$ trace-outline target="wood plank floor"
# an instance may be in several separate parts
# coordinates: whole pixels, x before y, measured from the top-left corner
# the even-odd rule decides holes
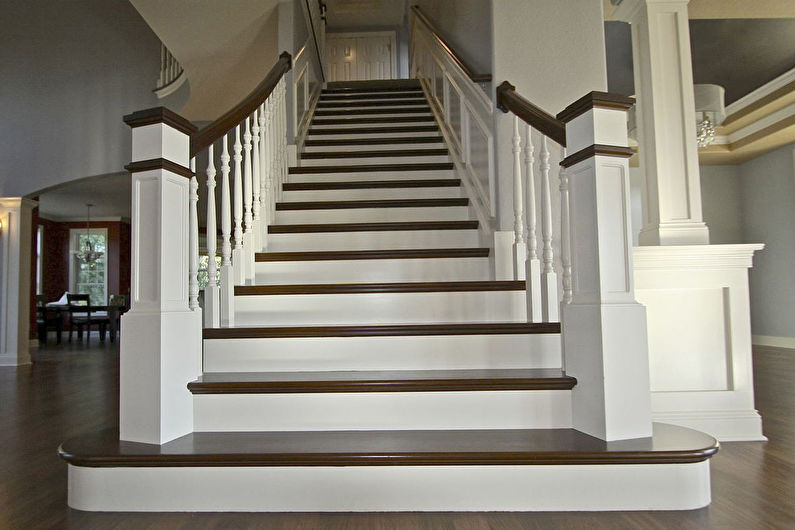
[[[757,405],[763,416],[768,443],[724,443],[719,454],[712,459],[713,502],[708,508],[687,512],[544,513],[416,513],[394,514],[147,514],[91,513],[70,510],[66,504],[66,466],[55,453],[62,440],[88,431],[112,427],[118,423],[118,345],[100,345],[94,336],[90,347],[75,345],[43,348],[33,353],[35,365],[18,368],[0,367],[0,529],[61,528],[162,528],[211,529],[220,528],[303,528],[388,529],[399,528],[456,529],[635,529],[694,528],[744,529],[795,528],[795,388],[795,350],[757,348],[754,362]]]

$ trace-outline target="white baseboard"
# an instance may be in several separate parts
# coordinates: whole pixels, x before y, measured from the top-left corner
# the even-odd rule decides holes
[[[756,410],[726,410],[712,411],[696,410],[694,411],[673,411],[653,412],[652,417],[654,422],[666,423],[691,428],[708,434],[721,442],[740,441],[766,441],[767,439],[762,432],[762,419]]]
[[[710,503],[709,460],[691,464],[470,466],[213,467],[130,467],[102,468],[69,466],[69,507],[88,511],[253,511],[301,512],[452,511],[568,511],[623,510],[687,510],[700,508]]]
[[[762,335],[752,335],[752,343],[753,345],[774,347],[783,348],[795,349],[795,337],[770,336]]]
[[[21,366],[31,364],[31,360],[29,355],[25,355],[21,360],[19,356],[14,350],[10,352],[0,352],[0,367],[7,366]]]

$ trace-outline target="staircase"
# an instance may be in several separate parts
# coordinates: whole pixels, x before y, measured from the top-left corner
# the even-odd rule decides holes
[[[710,500],[703,481],[708,457],[718,449],[711,437],[679,427],[655,424],[654,437],[608,443],[572,429],[572,396],[578,381],[561,370],[560,323],[528,323],[524,281],[494,281],[489,247],[481,243],[482,236],[421,86],[413,81],[338,84],[323,90],[297,167],[291,167],[268,228],[267,249],[255,255],[254,284],[234,286],[234,326],[203,329],[203,374],[187,386],[193,397],[193,433],[161,445],[119,441],[119,433],[100,433],[67,441],[60,452],[70,464],[70,506],[88,510],[194,510],[293,511],[663,509],[699,507]]]

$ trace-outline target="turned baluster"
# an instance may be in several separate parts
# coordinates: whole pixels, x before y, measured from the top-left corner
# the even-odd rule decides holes
[[[269,170],[267,161],[268,145],[268,140],[266,109],[266,104],[262,103],[259,108],[260,142],[260,210],[261,222],[260,226],[261,250],[265,250],[268,245],[268,226],[271,219],[268,202],[269,200]]]
[[[542,221],[542,271],[541,275],[542,299],[542,317],[544,322],[559,322],[559,302],[557,292],[557,276],[553,267],[554,257],[552,247],[552,226],[551,193],[549,179],[550,162],[549,164],[550,153],[548,149],[548,137],[543,136],[540,157],[540,165],[542,181],[541,213]]]
[[[232,255],[232,261],[234,269],[234,275],[235,285],[243,285],[245,282],[245,265],[243,241],[243,198],[242,155],[241,156],[242,147],[240,139],[240,125],[235,126],[235,142],[233,146],[234,176],[234,235],[235,243]]]
[[[527,255],[526,266],[527,314],[529,322],[543,322],[541,287],[541,267],[537,251],[537,223],[534,169],[534,148],[532,140],[532,126],[526,125],[525,165],[526,181],[525,187],[526,193]]]
[[[252,235],[253,251],[257,252],[261,251],[260,213],[260,174],[261,170],[260,147],[260,129],[257,110],[254,110],[252,118],[252,219]]]
[[[225,327],[234,326],[234,272],[231,259],[232,252],[231,243],[231,229],[232,225],[231,212],[231,204],[229,180],[230,166],[230,156],[228,150],[228,139],[226,133],[222,139],[221,170],[221,230],[222,234],[220,284],[221,282],[220,305],[220,326]]]
[[[514,162],[513,167],[513,193],[514,227],[513,261],[514,279],[519,280],[524,279],[524,264],[526,257],[526,248],[524,238],[523,204],[522,189],[521,143],[519,129],[519,118],[514,115],[513,126],[513,138],[512,136]]]
[[[248,116],[245,120],[243,140],[244,140],[244,159],[243,164],[244,176],[243,180],[244,208],[244,227],[243,240],[245,268],[245,283],[252,283],[254,271],[254,254],[252,237],[253,235],[253,221],[252,208],[253,196],[252,192],[251,141],[250,119]]]
[[[571,302],[572,298],[572,268],[571,264],[570,231],[570,212],[569,181],[568,172],[565,167],[561,166],[559,174],[560,183],[559,188],[561,196],[561,250],[562,272],[563,296],[563,303],[567,304]],[[566,159],[566,148],[562,147],[561,160]]]
[[[204,306],[204,319],[205,327],[217,328],[220,324],[220,299],[219,295],[216,259],[217,247],[216,208],[215,195],[216,181],[215,183],[216,170],[214,164],[214,147],[212,143],[208,148],[208,165],[206,170],[207,200],[206,223],[206,245],[208,257],[208,264],[207,268],[208,282],[205,287]]]
[[[198,183],[195,173],[195,158],[191,158],[190,167],[192,174],[189,187],[189,285],[189,308],[194,311],[199,310],[198,296],[199,292],[198,276],[199,258],[198,212]]]

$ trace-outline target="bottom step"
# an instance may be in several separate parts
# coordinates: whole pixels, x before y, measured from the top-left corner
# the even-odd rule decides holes
[[[676,426],[655,424],[653,437],[608,443],[571,429],[536,430],[265,433],[193,433],[162,445],[120,442],[116,431],[93,434],[66,441],[60,449],[61,457],[69,463],[69,505],[76,509],[94,511],[491,511],[574,510],[652,510],[695,509],[710,504],[709,459],[717,450],[717,441],[703,433]]]

